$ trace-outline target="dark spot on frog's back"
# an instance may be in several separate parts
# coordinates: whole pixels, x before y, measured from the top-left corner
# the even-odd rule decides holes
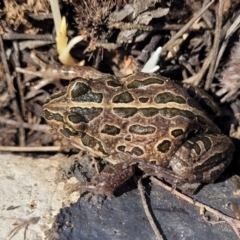
[[[62,128],[64,129],[60,129],[59,132],[67,138],[69,138],[71,136],[77,135],[77,132],[72,132],[70,129],[66,128]]]
[[[117,147],[118,151],[123,152],[125,152],[126,146],[122,145]]]
[[[44,110],[44,115],[45,119],[50,121],[53,120],[60,122],[65,122],[63,121],[63,117],[62,115],[58,113],[54,113],[47,110]]]
[[[92,102],[101,103],[103,98],[103,94],[101,93],[99,93],[93,92],[91,88],[87,85],[86,84],[79,81],[76,81],[73,86],[72,90],[71,91],[71,100],[75,102]]]
[[[156,78],[148,78],[150,79],[142,80],[135,80],[126,86],[131,89],[135,88],[139,88],[150,85],[154,84],[163,85],[164,83],[164,81],[160,79]]]
[[[120,94],[115,96],[112,101],[114,103],[129,103],[134,101],[134,99],[130,93],[128,92],[124,92]]]
[[[157,145],[158,152],[159,150],[160,152],[165,153],[169,151],[171,146],[171,141],[167,140],[163,140],[162,142]]]
[[[71,91],[72,98],[74,99],[83,95],[87,94],[91,89],[90,87],[85,84],[81,82],[77,82],[79,81],[75,82]]]
[[[143,103],[147,103],[149,100],[149,98],[144,97],[140,97],[139,100],[139,102]]]
[[[126,118],[134,116],[138,111],[138,109],[136,108],[113,108],[114,113],[118,115],[119,117]]]
[[[151,126],[145,126],[139,125],[135,124],[137,125],[131,125],[129,129],[129,132],[134,134],[143,135],[151,134],[155,132],[156,128]]]
[[[179,136],[183,135],[184,132],[183,129],[175,129],[171,131],[171,135],[175,138],[179,137]]]
[[[81,132],[79,135],[80,139],[81,138],[83,145],[99,151],[103,153],[104,154],[106,154],[106,152],[105,152],[103,147],[100,141],[99,141],[93,137],[85,133]]]
[[[117,87],[122,87],[122,84],[119,82],[115,80],[109,80],[108,82],[107,80],[107,85],[110,87],[116,88]]]
[[[127,135],[125,138],[125,141],[131,141],[132,139],[131,135]]]
[[[159,109],[159,113],[164,116],[170,118],[172,118],[176,116],[181,116],[189,119],[193,119],[197,116],[195,114],[190,111],[186,110],[179,109],[175,108],[161,108],[163,109]]]
[[[79,124],[79,123],[83,122],[87,123],[91,121],[95,118],[99,116],[102,113],[103,109],[101,108],[87,108],[75,107],[70,108],[71,114],[68,115],[68,119],[73,123],[75,124]]]
[[[193,86],[189,86],[186,88],[187,92],[191,98],[194,98],[196,95],[196,91],[194,87]]]
[[[180,96],[175,95],[169,92],[163,92],[165,93],[161,93],[157,95],[154,99],[155,102],[158,103],[162,103],[175,102],[181,104],[187,103],[186,102],[186,100]]]
[[[117,127],[113,125],[109,125],[107,124],[102,128],[101,133],[103,133],[109,135],[115,136],[119,134],[120,133],[120,129]]]
[[[144,154],[144,151],[140,148],[138,147],[134,147],[131,152],[131,156],[132,155],[140,156]]]
[[[159,112],[159,110],[155,108],[141,108],[143,109],[139,109],[139,113],[143,115],[145,117],[152,117],[158,114]]]

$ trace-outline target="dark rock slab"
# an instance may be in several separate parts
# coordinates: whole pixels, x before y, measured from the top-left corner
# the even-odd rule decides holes
[[[102,239],[106,240],[114,239],[118,240],[123,239],[127,240],[138,239],[156,239],[155,235],[144,212],[139,192],[136,188],[121,194],[121,189],[116,197],[111,197],[103,198],[99,196],[93,196],[90,200],[86,200],[86,197],[82,197],[77,203],[68,208],[64,208],[58,215],[54,225],[51,239],[70,240],[96,240]],[[150,186],[148,182],[144,184],[147,185],[147,198],[157,224],[165,239],[196,239],[238,239],[231,227],[225,223],[221,223],[212,225],[204,221],[200,214],[198,209],[182,200],[175,197],[169,192],[158,186]],[[229,204],[233,202],[240,204],[240,197],[233,194],[236,189],[236,176],[224,181],[204,186],[198,194],[194,195],[195,199],[231,216],[233,215]],[[132,189],[132,182],[128,183],[124,185],[125,190],[129,183]],[[212,220],[215,220],[212,215]]]

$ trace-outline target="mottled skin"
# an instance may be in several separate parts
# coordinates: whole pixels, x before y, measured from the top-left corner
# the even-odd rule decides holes
[[[97,192],[112,191],[133,174],[133,166],[137,165],[148,175],[152,175],[176,182],[212,182],[221,174],[231,161],[234,148],[230,139],[222,134],[216,125],[212,122],[203,109],[204,107],[212,114],[217,114],[217,107],[202,90],[187,86],[182,86],[162,76],[139,73],[119,80],[107,75],[100,79],[78,79],[70,83],[68,87],[53,95],[49,101],[44,105],[44,115],[50,126],[68,139],[80,149],[89,151],[94,156],[98,156],[114,165],[111,170],[100,174],[94,184],[90,186],[88,190],[93,189]]]

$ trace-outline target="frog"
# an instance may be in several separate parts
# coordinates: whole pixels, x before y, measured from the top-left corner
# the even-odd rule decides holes
[[[92,191],[96,193],[112,193],[132,176],[137,168],[144,172],[145,176],[154,176],[174,184],[212,183],[219,177],[231,162],[234,150],[234,145],[231,139],[222,133],[210,117],[218,114],[218,107],[208,94],[201,89],[170,79],[155,73],[147,73],[139,72],[123,78],[117,78],[109,74],[98,74],[94,73],[92,78],[89,73],[86,79],[79,74],[67,86],[51,96],[43,106],[44,117],[52,130],[67,139],[78,149],[89,152],[91,156],[101,158],[110,165],[98,175],[88,184],[81,189],[85,191]]]

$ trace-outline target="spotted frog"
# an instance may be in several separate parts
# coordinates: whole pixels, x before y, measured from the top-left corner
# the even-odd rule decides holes
[[[89,186],[87,190],[93,189],[97,192],[111,192],[133,175],[136,166],[142,170],[145,174],[158,177],[174,183],[210,183],[217,179],[231,161],[234,149],[232,141],[221,132],[208,116],[217,114],[218,110],[216,105],[203,90],[194,87],[181,84],[159,75],[138,73],[119,80],[112,76],[107,75],[101,78],[91,78],[87,79],[77,78],[61,91],[52,95],[44,106],[44,116],[51,128],[66,138],[79,149],[87,151],[93,156],[100,157],[112,164],[110,168],[102,172]]]

